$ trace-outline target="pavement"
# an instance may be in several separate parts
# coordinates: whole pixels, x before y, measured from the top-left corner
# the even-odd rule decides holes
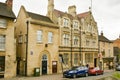
[[[63,78],[62,74],[52,74],[50,75],[45,75],[34,77],[33,76],[29,77],[21,76],[17,76],[12,78],[6,79],[8,78],[0,78],[0,80],[70,80],[66,78]],[[114,70],[104,70],[105,73],[110,73],[116,71]]]

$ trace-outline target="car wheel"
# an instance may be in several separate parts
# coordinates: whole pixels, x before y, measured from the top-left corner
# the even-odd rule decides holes
[[[73,78],[76,78],[76,75],[74,73]]]
[[[102,76],[104,73],[105,72],[102,72]]]
[[[65,75],[63,75],[63,78],[65,78]]]
[[[86,78],[88,75],[88,73],[86,73],[85,76]]]

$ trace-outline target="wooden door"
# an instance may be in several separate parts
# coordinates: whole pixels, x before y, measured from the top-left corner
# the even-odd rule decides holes
[[[53,61],[52,64],[52,73],[57,73],[57,61]]]

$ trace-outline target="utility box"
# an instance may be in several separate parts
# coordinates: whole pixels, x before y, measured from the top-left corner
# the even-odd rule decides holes
[[[40,76],[40,68],[34,68],[34,76]]]

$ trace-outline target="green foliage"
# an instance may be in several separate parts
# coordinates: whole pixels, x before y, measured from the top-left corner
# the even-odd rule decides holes
[[[113,74],[114,77],[120,79],[120,73],[117,72]]]

